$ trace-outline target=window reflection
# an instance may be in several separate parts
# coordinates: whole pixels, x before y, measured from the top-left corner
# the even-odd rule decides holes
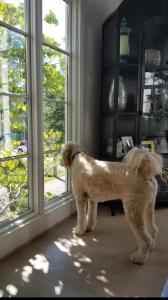
[[[154,112],[155,113],[161,113],[163,114],[168,113],[168,72],[166,71],[158,71],[154,72],[146,72],[145,75],[145,82],[143,100],[143,112],[146,113]]]
[[[25,41],[25,37],[12,31],[0,26],[0,90],[4,92],[20,93],[21,94],[26,93],[26,66]]]

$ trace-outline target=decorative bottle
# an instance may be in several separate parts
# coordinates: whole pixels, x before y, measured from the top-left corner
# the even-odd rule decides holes
[[[130,30],[128,26],[127,25],[126,19],[127,18],[123,17],[121,22],[120,33],[120,62],[122,63],[126,63],[128,62],[129,50],[129,34]]]

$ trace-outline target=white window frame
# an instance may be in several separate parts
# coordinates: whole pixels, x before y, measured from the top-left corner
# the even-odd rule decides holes
[[[74,198],[71,192],[64,194],[59,200],[54,202],[45,209],[44,202],[44,193],[43,164],[41,163],[43,160],[43,143],[42,120],[42,69],[41,60],[42,40],[42,0],[27,0],[30,9],[31,29],[31,34],[32,38],[31,43],[31,61],[28,67],[28,84],[32,83],[31,97],[33,98],[32,121],[32,127],[29,133],[32,132],[32,136],[29,136],[29,140],[32,144],[32,162],[29,173],[34,174],[31,181],[29,181],[31,187],[30,192],[34,201],[33,208],[33,212],[21,217],[0,229],[0,241],[1,245],[0,250],[0,260],[6,257],[17,250],[20,247],[28,243],[34,238],[45,231],[61,222],[76,211],[76,207]],[[69,109],[68,128],[70,128],[67,139],[81,142],[80,136],[81,130],[80,123],[82,80],[81,70],[82,72],[81,54],[82,50],[81,37],[82,19],[81,4],[81,0],[62,0],[68,3],[71,2],[72,8],[72,29],[72,47],[71,70],[71,77],[73,79],[70,85],[71,86],[69,98],[71,102]],[[38,34],[38,43],[33,37]],[[70,178],[68,184],[70,189]],[[32,172],[32,167],[36,172]],[[36,143],[32,142],[36,139]],[[32,78],[29,77],[31,73]]]

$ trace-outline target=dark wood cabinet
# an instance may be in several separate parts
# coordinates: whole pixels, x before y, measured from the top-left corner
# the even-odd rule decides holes
[[[164,162],[164,170],[168,170],[168,0],[124,0],[117,10],[104,21],[102,28],[102,89],[101,97],[102,101],[101,110],[101,132],[100,159],[113,161],[122,160],[122,158],[132,145],[150,148],[163,156]],[[168,200],[168,182],[163,182],[158,176],[159,188],[157,201]]]

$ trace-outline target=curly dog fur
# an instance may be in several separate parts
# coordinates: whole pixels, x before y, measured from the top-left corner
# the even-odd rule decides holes
[[[94,229],[96,224],[97,210],[97,203],[115,199],[122,199],[126,219],[132,230],[138,244],[138,250],[131,255],[131,261],[139,264],[143,264],[148,256],[150,250],[154,247],[158,231],[155,221],[155,201],[158,188],[157,180],[154,178],[158,174],[162,174],[162,157],[156,153],[136,147],[133,148],[127,153],[122,162],[110,162],[97,160],[87,154],[84,148],[78,144],[73,142],[68,142],[62,152],[61,160],[61,164],[67,168],[71,169],[72,188],[76,200],[77,216],[76,234],[83,235],[86,231],[90,231]]]

